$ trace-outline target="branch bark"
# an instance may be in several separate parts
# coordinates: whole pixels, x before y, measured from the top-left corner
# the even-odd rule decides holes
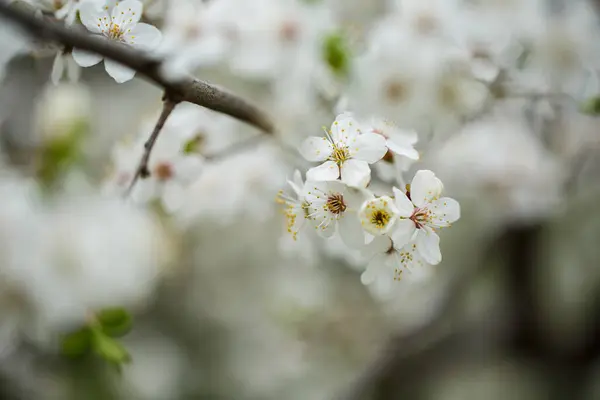
[[[38,19],[32,14],[11,6],[3,0],[0,0],[0,15],[14,23],[32,36],[45,41],[56,42],[68,47],[81,49],[96,53],[113,60],[133,69],[139,74],[148,80],[163,88],[168,97],[175,102],[186,101],[228,115],[252,125],[266,133],[274,133],[274,126],[269,116],[257,107],[243,99],[221,88],[191,77],[175,80],[167,79],[162,71],[162,61],[130,47],[124,46],[78,30],[66,27],[59,23],[43,19]]]
[[[163,104],[163,108],[155,127],[149,138],[144,145],[144,151],[137,169],[133,178],[125,194],[128,197],[135,185],[140,178],[144,179],[150,176],[150,172],[148,169],[148,164],[151,153],[161,131],[166,121],[173,111],[177,103],[165,96]]]

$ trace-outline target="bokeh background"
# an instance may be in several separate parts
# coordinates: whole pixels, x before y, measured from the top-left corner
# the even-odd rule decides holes
[[[461,202],[462,218],[442,236],[443,261],[427,279],[399,283],[385,295],[360,283],[366,261],[335,238],[325,241],[308,230],[295,242],[285,234],[285,220],[274,198],[294,169],[310,167],[294,150],[307,135],[316,135],[335,118],[340,97],[349,93],[350,105],[368,101],[365,86],[387,73],[382,69],[343,79],[326,69],[339,64],[324,57],[323,65],[300,68],[304,55],[281,55],[295,67],[284,65],[262,75],[240,72],[229,53],[213,63],[188,60],[198,77],[223,86],[264,108],[274,119],[279,133],[269,137],[242,123],[209,111],[198,111],[196,130],[202,136],[201,154],[216,154],[188,187],[181,210],[169,215],[157,203],[125,207],[121,198],[107,191],[107,183],[114,179],[116,145],[149,132],[161,108],[161,90],[140,78],[117,85],[100,66],[83,69],[79,83],[49,83],[55,50],[52,46],[16,56],[7,66],[0,92],[1,175],[0,180],[0,397],[6,399],[137,399],[144,400],[199,399],[600,399],[600,188],[599,127],[595,112],[580,112],[599,92],[590,79],[577,94],[565,89],[569,74],[552,74],[550,83],[534,80],[556,64],[534,65],[517,83],[531,82],[535,93],[570,92],[569,98],[535,95],[514,98],[495,96],[487,113],[441,119],[442,128],[419,130],[422,159],[409,170],[432,169],[444,181],[447,193]],[[70,358],[61,353],[61,338],[82,324],[67,313],[85,303],[110,305],[111,296],[122,300],[132,293],[126,307],[134,317],[133,329],[120,340],[133,359],[118,372],[101,357]],[[400,13],[398,2],[378,0],[321,0],[312,17],[324,32],[343,32],[352,60],[373,45],[369,35]],[[272,56],[272,49],[263,54],[260,46],[273,21],[284,18],[272,1],[255,2],[252,16],[232,8],[230,18],[246,21],[241,30],[250,59]],[[546,6],[580,47],[568,47],[578,60],[599,56],[597,29],[568,30],[595,13],[594,2],[586,2],[588,15],[570,18],[570,2],[548,1]],[[184,20],[167,4],[147,16],[167,33]],[[520,10],[524,2],[480,1],[501,19]],[[440,1],[422,1],[424,10],[455,20]],[[399,70],[417,59],[417,55],[384,68]],[[80,281],[63,277],[92,268]],[[316,35],[314,41],[318,47],[330,36]],[[260,137],[239,148],[233,145],[255,136]],[[547,38],[562,32],[546,26]],[[533,21],[514,22],[513,31]],[[595,74],[600,64],[591,64],[585,68]],[[318,91],[304,90],[317,80]],[[468,18],[457,24],[468,30]],[[190,47],[180,52],[206,51]]]

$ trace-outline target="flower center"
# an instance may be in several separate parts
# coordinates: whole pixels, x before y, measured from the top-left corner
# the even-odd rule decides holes
[[[154,173],[157,179],[161,181],[165,181],[168,180],[173,177],[174,173],[172,166],[168,163],[160,163],[154,168]]]
[[[350,153],[347,146],[333,144],[333,150],[330,157],[331,160],[336,162],[339,166],[349,159],[350,159]]]
[[[339,214],[344,213],[347,207],[344,202],[343,197],[341,194],[337,193],[338,194],[333,194],[329,196],[327,201],[326,203],[326,207],[331,213],[335,214]]]
[[[386,211],[381,209],[380,209],[373,211],[373,212],[371,216],[371,223],[380,229],[384,228],[387,225],[391,218],[390,214]]]
[[[123,34],[119,25],[120,24],[111,23],[110,28],[109,26],[108,36],[109,38],[115,40],[119,40],[122,38]]]
[[[425,225],[431,221],[431,218],[429,210],[425,208],[424,209],[416,208],[410,218],[415,224],[416,228],[420,229]]]

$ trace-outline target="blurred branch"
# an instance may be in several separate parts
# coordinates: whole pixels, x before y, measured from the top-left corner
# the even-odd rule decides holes
[[[32,36],[45,41],[60,43],[68,47],[77,48],[96,53],[125,65],[164,89],[170,99],[176,102],[185,101],[228,115],[252,125],[266,133],[271,133],[275,130],[272,121],[262,110],[239,97],[223,89],[192,77],[183,78],[179,80],[172,80],[165,77],[162,71],[162,61],[153,58],[142,52],[78,30],[67,28],[59,23],[50,20],[36,18],[33,14],[13,7],[3,0],[0,0],[0,15],[13,22]]]
[[[163,100],[163,108],[155,127],[149,138],[144,145],[144,151],[138,167],[132,180],[125,194],[127,197],[131,193],[132,189],[140,178],[144,179],[150,176],[150,172],[148,169],[148,164],[151,153],[158,137],[168,118],[173,111],[177,103],[165,96]]]

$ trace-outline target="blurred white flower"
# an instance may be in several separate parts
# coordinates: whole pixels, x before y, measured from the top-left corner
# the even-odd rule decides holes
[[[359,123],[349,114],[340,114],[332,125],[330,130],[325,132],[326,137],[309,137],[303,144],[301,148],[302,155],[309,161],[325,161],[320,166],[312,168],[307,172],[307,180],[314,181],[324,181],[340,179],[341,181],[353,186],[366,186],[370,180],[370,169],[369,165],[380,160],[387,153],[386,141],[383,136],[371,132],[361,133]]]
[[[24,0],[26,1],[42,11],[55,14],[53,15],[58,19],[64,19],[67,25],[72,25],[76,20],[78,12],[82,4],[92,2],[97,0]]]
[[[104,6],[100,7],[100,3],[88,2],[82,4],[79,14],[82,22],[88,30],[109,40],[128,45],[146,51],[151,51],[157,47],[161,39],[161,32],[153,26],[139,22],[142,15],[143,4],[136,0],[126,0],[122,2],[111,0]],[[123,65],[107,58],[104,62],[106,71],[117,83],[122,83],[132,79],[135,75],[135,71]],[[75,48],[72,53],[75,60],[81,67],[89,67],[97,64],[103,60],[103,56]]]
[[[39,99],[36,105],[36,122],[37,130],[42,136],[44,142],[46,142],[74,134],[80,134],[82,130],[86,129],[90,121],[92,111],[91,96],[86,86],[74,84],[63,84],[55,86],[51,85],[46,87],[46,89]]]
[[[159,198],[166,212],[172,213],[177,210],[184,202],[186,195],[186,189],[201,173],[204,161],[200,155],[184,152],[186,141],[174,131],[164,131],[157,140],[149,159],[148,166],[150,176],[137,182],[132,191],[131,196],[134,202],[144,204]],[[114,172],[106,185],[106,191],[121,194],[127,190],[135,174],[141,157],[144,151],[145,136],[149,130],[141,130],[142,134],[132,145],[124,143],[116,146],[113,153]]]
[[[433,161],[432,165],[455,190],[460,191],[462,197],[474,199],[481,210],[481,215],[503,222],[532,218],[538,218],[556,210],[562,196],[562,188],[566,171],[556,157],[546,149],[535,135],[518,115],[508,114],[488,118],[469,124],[463,128],[461,133],[450,138],[445,145],[435,150],[430,156]]]

